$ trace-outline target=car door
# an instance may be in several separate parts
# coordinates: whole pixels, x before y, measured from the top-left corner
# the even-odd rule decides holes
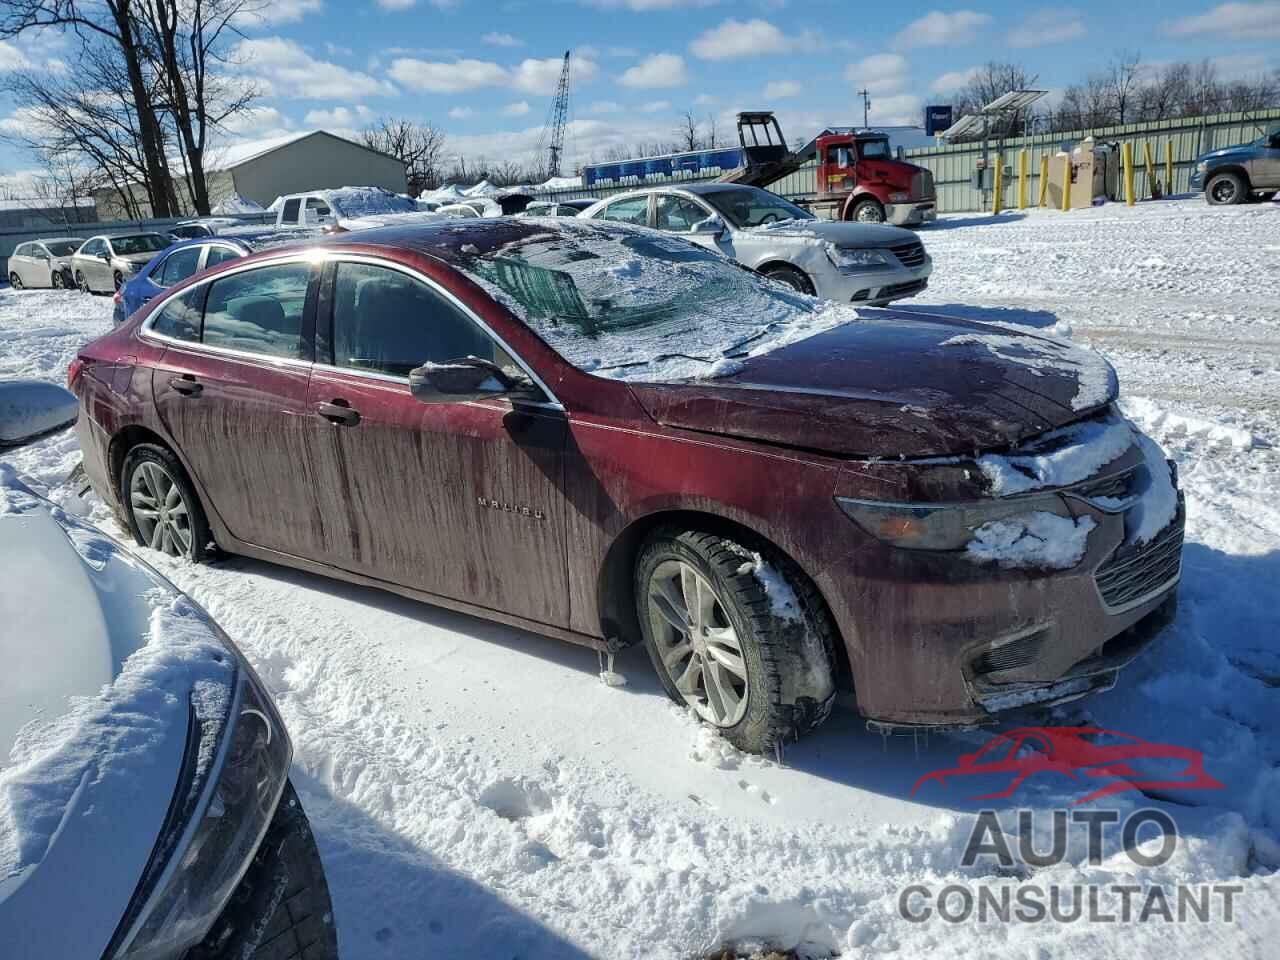
[[[1260,141],[1261,145],[1257,150],[1255,156],[1249,161],[1248,168],[1251,183],[1254,187],[1270,190],[1280,188],[1280,132],[1276,132]]]
[[[408,371],[426,362],[441,362],[475,355],[509,367],[517,364],[500,343],[442,287],[390,263],[344,258],[329,267],[318,317],[322,335],[308,403],[323,430],[315,452],[322,509],[331,533],[329,561],[338,567],[378,579],[549,624],[568,625],[568,613],[563,476],[566,423],[563,411],[546,405],[515,405],[504,399],[424,405],[409,393]]]
[[[636,196],[626,197],[611,202],[595,214],[593,218],[604,220],[628,223],[644,226],[650,225],[650,218],[649,214],[651,194],[644,194]]]
[[[679,234],[691,242],[735,258],[733,235],[727,226],[717,233],[691,233],[693,226],[717,214],[713,209],[688,197],[669,193],[660,193],[654,197],[654,224],[656,229]]]
[[[312,318],[317,268],[303,258],[252,266],[187,289],[162,305],[144,326],[144,335],[164,337],[165,353],[153,367],[152,385],[155,407],[212,509],[237,539],[265,549],[313,559],[324,550],[325,521],[317,509],[314,476],[308,455],[313,432],[306,398],[312,363]]]
[[[74,257],[74,272],[82,276],[90,289],[95,289],[96,285],[94,281],[96,265],[101,265],[100,255],[106,251],[105,241],[101,238],[92,238],[82,245]]]
[[[8,273],[15,275],[24,287],[32,286],[31,276],[34,272],[29,266],[31,258],[30,251],[33,244],[19,244],[8,258]]]
[[[114,289],[114,285],[110,260],[114,254],[109,239],[100,239],[96,254],[88,260],[86,273],[91,289],[99,291]]]
[[[139,300],[138,307],[148,302],[165,289],[171,287],[193,275],[199,271],[204,248],[201,244],[179,248],[168,254],[160,264],[150,272],[144,283],[136,285],[141,288],[138,294]]]

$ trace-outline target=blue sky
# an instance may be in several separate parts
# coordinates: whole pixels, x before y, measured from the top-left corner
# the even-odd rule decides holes
[[[1280,2],[1177,0],[1154,6],[1087,1],[1071,7],[1003,2],[939,4],[864,4],[843,0],[562,0],[491,2],[460,0],[269,0],[239,43],[237,74],[250,77],[265,96],[227,137],[253,140],[316,127],[346,133],[385,113],[429,121],[447,131],[450,154],[493,161],[527,158],[538,139],[566,47],[575,50],[568,159],[583,159],[613,144],[670,139],[682,110],[717,117],[725,133],[738,109],[767,107],[779,111],[789,138],[798,142],[822,126],[861,122],[860,88],[871,90],[873,124],[920,123],[921,109],[963,81],[967,71],[989,59],[1022,61],[1052,91],[1105,64],[1119,49],[1137,49],[1148,62],[1210,57],[1225,75],[1248,75],[1280,65]],[[47,35],[0,46],[0,71],[34,63],[60,69],[67,46]],[[0,143],[0,175],[30,168],[31,160]],[[0,128],[21,122],[20,104],[0,100]]]

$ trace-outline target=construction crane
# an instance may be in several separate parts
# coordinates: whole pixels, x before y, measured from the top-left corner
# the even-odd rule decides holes
[[[540,137],[538,151],[540,156],[546,156],[546,178],[560,177],[560,164],[564,143],[565,129],[568,113],[570,65],[570,51],[566,50],[556,92],[550,107],[545,125]]]

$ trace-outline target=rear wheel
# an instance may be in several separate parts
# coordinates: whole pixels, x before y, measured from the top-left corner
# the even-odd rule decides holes
[[[15,272],[10,272],[9,279],[10,284],[13,289],[22,289],[23,285],[20,276]]]
[[[51,287],[55,289],[63,289],[65,285],[64,277],[61,271],[54,271],[51,275]]]
[[[211,536],[200,502],[181,465],[172,452],[158,445],[142,444],[131,449],[125,458],[121,473],[122,501],[130,529],[139,544],[172,556],[199,562],[206,557]]]
[[[75,276],[76,287],[83,293],[88,294],[92,292],[84,275],[81,271],[76,271]]]
[[[1209,203],[1215,205],[1228,205],[1244,203],[1248,196],[1248,189],[1243,177],[1234,173],[1221,173],[1210,179],[1206,186],[1206,198]]]
[[[635,570],[637,612],[645,644],[663,686],[672,699],[690,708],[701,720],[714,726],[734,745],[748,752],[765,753],[817,727],[827,717],[834,699],[833,631],[826,611],[812,586],[793,565],[779,558],[769,561],[741,544],[718,535],[673,527],[659,530],[643,546]]]
[[[764,276],[788,285],[799,292],[810,295],[814,294],[814,288],[808,277],[801,271],[793,267],[782,265],[776,265],[765,268],[762,272]]]
[[[123,284],[124,280],[122,273],[118,271],[113,273],[113,279],[114,289],[118,291]]]
[[[874,197],[864,197],[855,204],[850,213],[849,220],[867,223],[883,223],[886,218],[885,209]]]

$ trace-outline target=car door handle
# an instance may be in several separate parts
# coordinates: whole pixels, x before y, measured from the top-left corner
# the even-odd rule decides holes
[[[331,402],[321,402],[316,405],[316,413],[335,425],[354,426],[360,422],[360,414],[349,406],[348,402],[344,400],[335,400]]]
[[[200,395],[203,389],[203,384],[194,379],[194,375],[175,376],[169,379],[169,385],[176,391],[186,397],[195,397]]]

